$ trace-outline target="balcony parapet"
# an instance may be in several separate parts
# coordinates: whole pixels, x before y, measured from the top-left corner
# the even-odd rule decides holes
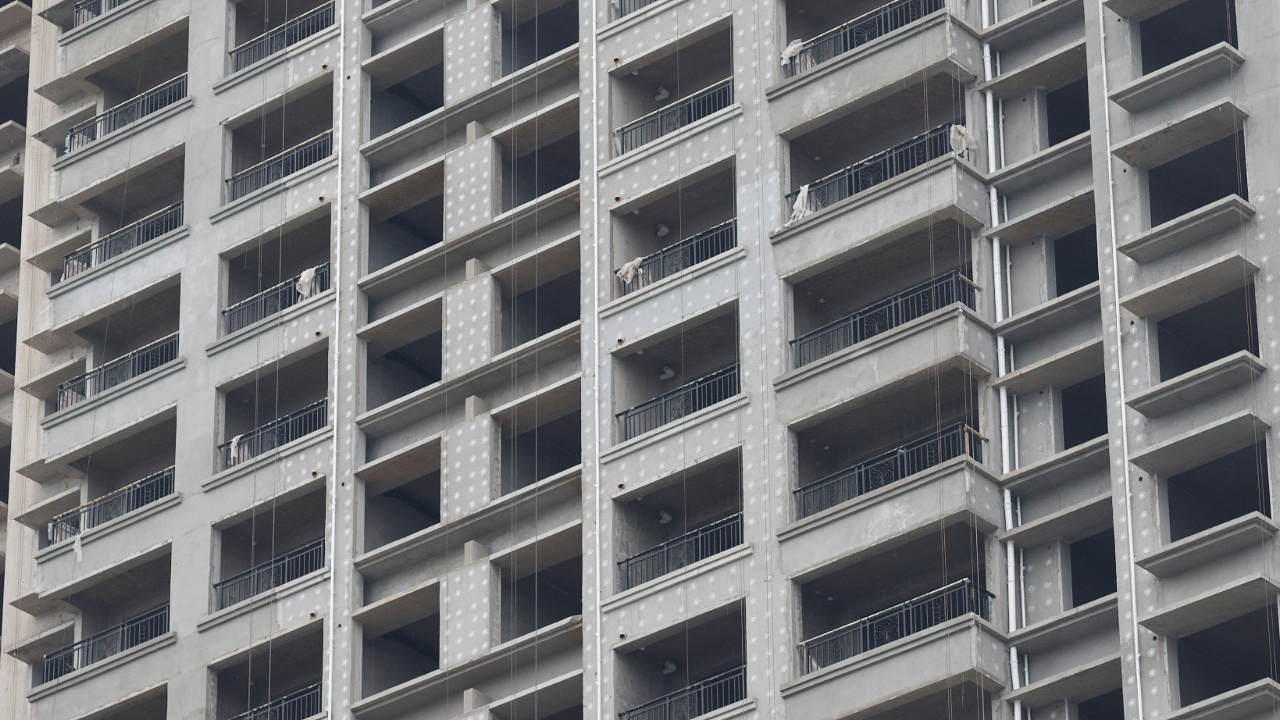
[[[623,125],[615,131],[618,138],[618,154],[626,154],[726,108],[734,103],[733,77],[729,77],[692,95]]]
[[[328,290],[330,286],[330,263],[326,262],[222,310],[225,334],[230,334],[281,312],[313,296]]]
[[[711,677],[632,709],[619,713],[621,720],[668,720],[672,718],[695,718],[743,700],[746,696],[746,666],[739,667]]]
[[[323,399],[301,409],[277,419],[250,432],[236,436],[227,442],[218,445],[218,453],[221,465],[220,469],[225,470],[279,447],[318,431],[328,426],[328,410],[327,399]]]
[[[228,201],[234,201],[277,182],[327,158],[332,154],[332,131],[325,131],[319,135],[296,146],[235,174],[226,180],[228,196]]]
[[[739,365],[735,363],[617,414],[619,441],[624,442],[733,397],[740,393]]]
[[[216,608],[220,610],[228,608],[267,592],[277,587],[320,570],[325,564],[325,542],[322,538],[214,584],[213,588],[216,598]]]
[[[620,295],[627,295],[733,249],[737,246],[736,217],[640,259],[631,280],[626,280],[617,270]]]
[[[77,124],[68,131],[65,147],[66,153],[73,153],[108,135],[130,126],[144,118],[186,98],[188,93],[187,73],[182,74],[157,86],[88,120]],[[98,3],[105,0],[91,0]]]
[[[63,257],[62,275],[58,282],[63,282],[144,244],[150,242],[179,228],[184,224],[184,202],[181,201],[115,231],[93,243]]]
[[[42,684],[50,682],[70,673],[120,653],[169,632],[169,605],[167,604],[125,621],[121,624],[48,654],[44,658]]]
[[[301,720],[319,714],[322,708],[322,691],[323,683],[317,683],[235,716],[230,720]]]
[[[739,513],[724,519],[719,520],[649,549],[633,557],[618,562],[621,575],[620,590],[624,591],[658,578],[742,544],[743,540],[743,515]]]
[[[790,57],[785,58],[786,77],[792,77],[807,71],[874,40],[917,21],[946,7],[945,0],[894,0],[801,44]]]
[[[173,333],[94,369],[89,372],[60,383],[57,389],[56,409],[60,411],[104,392],[118,385],[151,371],[176,359],[178,354],[178,333]]]
[[[329,2],[287,22],[281,26],[244,43],[230,51],[233,72],[249,67],[306,39],[333,25],[335,20],[335,6],[333,2]]]
[[[57,544],[107,522],[131,513],[170,495],[175,491],[174,474],[175,468],[171,466],[86,504],[60,514],[48,523],[48,535],[50,544]]]

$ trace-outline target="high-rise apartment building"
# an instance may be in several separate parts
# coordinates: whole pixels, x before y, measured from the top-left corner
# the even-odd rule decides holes
[[[1279,442],[1280,372],[1272,264],[1280,255],[1280,168],[1273,161],[1280,115],[1280,3],[1272,0],[103,0],[37,0],[0,6],[0,260],[13,326],[12,439],[0,669],[0,717],[27,720],[608,720],[1238,720],[1280,716],[1280,595],[1269,444]],[[30,101],[10,90],[30,59]]]

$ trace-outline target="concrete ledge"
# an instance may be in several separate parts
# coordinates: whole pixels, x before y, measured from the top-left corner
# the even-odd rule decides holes
[[[1119,143],[1111,147],[1112,154],[1129,165],[1149,169],[1228,136],[1241,129],[1249,114],[1231,99],[1223,98]]]
[[[1027,338],[1041,336],[1052,330],[1066,326],[1086,318],[1096,319],[1101,317],[1100,292],[1100,283],[1094,282],[1042,304],[1028,309],[1011,316],[995,326],[996,333],[1005,336],[1011,341],[1015,343]]]
[[[1066,174],[1067,169],[1088,165],[1091,161],[1091,135],[1088,131],[1044,149],[1037,153],[996,170],[987,177],[988,182],[1002,192],[1011,193],[1048,183]]]
[[[1139,316],[1154,320],[1161,320],[1246,285],[1259,269],[1258,265],[1237,250],[1208,262],[1197,266],[1121,298],[1120,303],[1124,308]]]
[[[1055,512],[1009,530],[999,537],[1002,541],[1024,546],[1030,546],[1056,539],[1062,539],[1068,542],[1075,542],[1112,527],[1112,494],[1108,492],[1074,504]]]
[[[215,474],[201,484],[202,489],[207,492],[280,460],[286,456],[307,448],[333,439],[333,424],[330,420],[325,428],[283,445]],[[334,409],[330,403],[330,413]]]
[[[189,93],[186,97],[119,130],[111,133],[104,138],[74,152],[65,154],[57,158],[52,164],[52,169],[61,172],[78,161],[87,158],[140,133],[145,129],[192,107],[195,101]]]
[[[1252,512],[1164,546],[1141,558],[1134,559],[1136,564],[1160,578],[1166,578],[1181,574],[1225,555],[1236,554],[1246,549],[1266,546],[1280,529],[1276,522],[1258,512]]]
[[[1280,586],[1266,573],[1258,572],[1248,577],[1216,587],[1209,591],[1163,608],[1138,618],[1138,622],[1153,632],[1175,638],[1189,635],[1273,603],[1280,594]]]
[[[237,345],[267,329],[293,321],[319,307],[327,304],[333,300],[336,293],[332,282],[330,289],[315,295],[281,312],[263,319],[222,337],[205,347],[206,354],[212,356]]]
[[[1048,489],[1090,471],[1109,471],[1109,440],[1107,436],[1101,436],[1038,462],[1018,468],[1002,477],[1001,485],[1019,494],[1026,494]]]
[[[994,388],[1007,388],[1009,392],[1019,394],[1050,385],[1066,387],[1099,374],[1104,370],[1103,339],[1099,337],[1063,351],[998,378],[991,383]]]
[[[58,44],[62,46],[72,43],[88,34],[95,32],[99,28],[105,27],[121,17],[152,3],[155,0],[134,0],[126,2],[58,35],[57,40]]]
[[[1024,652],[1033,654],[1058,649],[1078,637],[1101,631],[1113,631],[1119,627],[1118,603],[1117,594],[1113,593],[1038,623],[1025,626],[1009,635],[1009,643]]]
[[[711,406],[690,414],[661,427],[617,444],[600,454],[599,459],[601,465],[608,465],[618,461],[629,455],[656,444],[670,437],[683,434],[685,431],[747,406],[750,401],[749,393],[744,391],[733,397]]]
[[[224,77],[213,84],[212,89],[215,95],[220,94],[254,76],[270,68],[296,58],[338,36],[341,23],[335,21],[333,25],[304,40],[249,66]],[[306,83],[307,77],[294,79],[293,85]],[[332,71],[332,67],[328,70],[321,70],[317,75]]]
[[[209,216],[210,225],[214,225],[249,206],[276,194],[289,190],[326,172],[338,168],[338,159],[336,151],[325,159],[273,183],[225,204]],[[225,185],[226,180],[218,180]]]
[[[1006,693],[1003,699],[1011,702],[1020,701],[1033,707],[1066,697],[1076,701],[1083,701],[1117,688],[1122,675],[1120,655],[1118,652],[1100,659],[1092,660],[1078,667]]]
[[[108,268],[112,273],[121,266],[151,254],[190,235],[190,225],[183,226],[84,271],[67,280],[51,286],[47,291],[47,296],[53,299],[69,293],[106,273]]]
[[[1232,75],[1245,61],[1243,54],[1228,43],[1222,42],[1136,79],[1111,93],[1108,98],[1132,114],[1139,112],[1170,99],[1183,96],[1193,87]]]
[[[1166,222],[1118,245],[1119,250],[1140,263],[1150,262],[1198,242],[1226,232],[1244,227],[1256,213],[1255,207],[1237,195],[1233,194]]]
[[[1264,439],[1271,424],[1251,410],[1243,410],[1167,440],[1150,446],[1138,452],[1131,452],[1130,459],[1131,463],[1149,472],[1167,476],[1187,470],[1249,446]]]
[[[88,666],[65,675],[54,681],[40,685],[28,692],[26,696],[28,702],[35,702],[91,678],[102,674],[141,657],[157,652],[166,647],[176,644],[177,636],[173,630],[167,633]]]
[[[412,621],[428,617],[439,612],[441,603],[439,598],[440,578],[436,577],[408,589],[363,606],[352,612],[351,619],[362,624],[366,636],[380,636]]]
[[[613,594],[600,603],[601,612],[606,615],[632,602],[649,598],[656,594],[668,591],[688,581],[708,574],[720,568],[742,560],[752,555],[753,547],[749,542],[739,546],[694,563],[642,584]]]
[[[1159,417],[1196,404],[1207,398],[1253,382],[1266,373],[1266,367],[1261,360],[1245,349],[1233,354],[1128,396],[1125,401],[1128,405],[1149,418]]]
[[[1090,187],[1071,194],[986,230],[984,235],[998,237],[1006,244],[1017,244],[1039,236],[1059,237],[1087,226],[1094,221],[1094,190]]]
[[[977,90],[990,90],[998,99],[1009,99],[1026,93],[1037,87],[1055,88],[1054,83],[1064,76],[1070,77],[1086,70],[1085,39],[1081,38],[1038,57],[1020,67],[1001,74],[985,84],[978,84]]]
[[[1237,688],[1192,705],[1171,712],[1166,716],[1166,720],[1250,720],[1254,718],[1275,718],[1276,709],[1280,704],[1280,682],[1267,678]]]
[[[743,107],[741,103],[737,103],[706,116],[658,139],[624,154],[619,155],[598,166],[598,177],[602,179],[620,170],[648,159],[672,147],[697,135],[713,130],[722,123],[726,123],[743,115]]]

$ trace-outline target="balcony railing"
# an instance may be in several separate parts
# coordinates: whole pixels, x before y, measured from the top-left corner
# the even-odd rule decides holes
[[[848,316],[804,334],[791,342],[793,348],[795,367],[801,367],[840,350],[862,342],[938,309],[959,302],[973,308],[976,301],[976,286],[959,271],[955,270],[918,284],[893,296],[878,301]]]
[[[982,461],[982,439],[976,430],[961,422],[854,465],[796,490],[799,516],[803,518],[890,484],[964,454],[979,462]]]
[[[236,436],[229,441],[218,446],[223,469],[227,469],[261,454],[317,431],[327,426],[327,399],[323,399],[247,433]]]
[[[169,605],[165,604],[114,627],[51,653],[45,656],[43,671],[43,683],[49,682],[77,670],[110,657],[169,632]]]
[[[177,229],[184,224],[184,203],[180,201],[172,205],[115,231],[97,241],[74,252],[64,256],[62,276],[60,281],[64,281]]]
[[[746,698],[746,678],[745,665],[712,677],[627,711],[619,713],[621,720],[686,720],[700,716],[742,700]]]
[[[81,0],[73,6],[72,27],[76,27],[126,3],[131,0]]]
[[[317,683],[284,696],[278,699],[231,718],[230,720],[301,720],[320,713],[322,702],[322,683]]]
[[[945,7],[945,0],[895,0],[804,43],[797,54],[788,59],[786,66],[788,77],[797,75],[891,32],[915,22],[926,16]]]
[[[639,10],[657,1],[658,0],[615,0],[614,4],[616,9],[616,18],[619,19]]]
[[[690,96],[622,126],[619,130],[621,153],[627,153],[727,107],[734,102],[733,79],[729,78]]]
[[[630,409],[617,414],[623,441],[633,438],[732,397],[740,392],[738,363],[670,391]]]
[[[236,174],[227,180],[229,200],[235,200],[289,176],[329,157],[332,152],[332,131],[326,131],[316,137]]]
[[[966,578],[944,587],[800,643],[804,673],[812,672],[965,615],[976,614],[985,619],[989,619],[990,602],[995,596]]]
[[[49,544],[55,544],[74,537],[79,534],[114,519],[131,513],[174,493],[174,466],[165,469],[86,504],[56,516],[48,525]]]
[[[950,141],[951,123],[947,123],[836,172],[787,195],[787,201],[793,211],[793,217],[817,211],[859,193],[946,154],[952,152]],[[796,200],[803,200],[798,208]]]
[[[188,88],[187,75],[184,73],[91,119],[73,126],[69,132],[66,143],[66,149],[68,153],[74,152],[109,134],[126,127],[187,97]]]
[[[330,263],[323,264],[231,306],[223,311],[225,333],[231,333],[281,312],[317,294],[328,290],[330,285]]]
[[[625,295],[726,252],[736,247],[736,219],[732,219],[643,258],[629,281],[619,277],[620,293]]]
[[[267,58],[333,25],[335,20],[334,2],[328,2],[274,29],[237,47],[231,51],[233,71],[238,71]]]
[[[174,333],[100,366],[89,372],[58,384],[56,410],[62,410],[95,396],[113,387],[158,368],[176,359],[178,354],[178,333]]]
[[[715,522],[657,546],[635,556],[619,562],[624,590],[637,586],[742,544],[743,540],[742,514],[738,514]]]
[[[322,538],[267,562],[214,584],[218,609],[227,608],[323,568],[325,564],[325,544]]]

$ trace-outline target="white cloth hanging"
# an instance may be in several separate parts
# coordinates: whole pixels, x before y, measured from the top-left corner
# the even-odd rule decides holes
[[[238,464],[239,460],[239,447],[243,434],[240,434],[233,437],[230,443],[228,456],[228,467]]]
[[[641,272],[640,267],[643,261],[643,257],[638,257],[623,265],[615,274],[626,284],[630,285]]]
[[[801,186],[792,208],[792,213],[790,219],[787,224],[792,224],[804,217],[810,212],[808,200],[809,196],[809,185],[805,184]]]
[[[799,38],[790,42],[781,52],[781,65],[785,66],[800,53],[805,42]]]
[[[966,126],[958,124],[953,124],[950,133],[950,144],[953,152],[960,156],[968,158],[968,150],[976,149],[977,145],[977,141]]]
[[[319,267],[313,267],[305,270],[301,273],[298,280],[295,285],[295,288],[300,295],[302,299],[310,298],[314,291],[314,283]]]

